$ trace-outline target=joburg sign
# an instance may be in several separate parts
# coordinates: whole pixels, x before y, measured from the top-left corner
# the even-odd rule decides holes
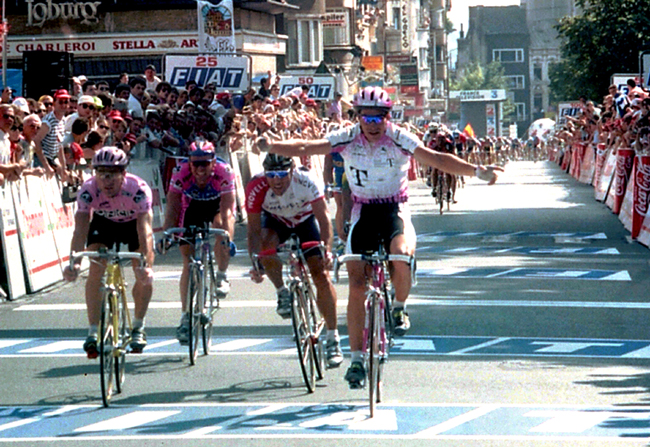
[[[42,27],[46,21],[59,19],[70,20],[77,20],[81,19],[80,23],[85,25],[98,23],[99,20],[97,16],[98,8],[102,3],[101,1],[97,2],[77,2],[55,3],[51,1],[35,3],[34,0],[25,0],[27,5],[27,26],[35,26]]]

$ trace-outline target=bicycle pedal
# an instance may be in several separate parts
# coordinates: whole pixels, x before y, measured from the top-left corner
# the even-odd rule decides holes
[[[210,323],[210,319],[207,315],[203,314],[202,313],[200,321],[202,325],[205,325]]]

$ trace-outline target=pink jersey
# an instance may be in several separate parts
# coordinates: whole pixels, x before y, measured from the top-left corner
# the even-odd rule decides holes
[[[377,143],[370,143],[362,133],[359,124],[330,133],[325,136],[332,146],[332,152],[340,154],[344,161],[346,176],[355,202],[365,203],[404,202],[408,200],[408,171],[410,164],[410,158],[417,147],[422,145],[421,141],[413,134],[388,121],[385,135]]]
[[[312,203],[324,197],[323,187],[310,173],[298,169],[294,169],[291,182],[287,190],[280,196],[276,195],[270,188],[263,173],[254,176],[246,187],[246,209],[248,213],[259,213],[266,211],[290,228],[294,228],[313,214]]]
[[[211,178],[205,188],[199,188],[196,184],[195,179],[191,172],[189,162],[184,161],[179,165],[174,168],[169,187],[183,194],[183,205],[186,206],[193,200],[203,201],[214,200],[220,197],[222,194],[235,191],[235,176],[233,171],[229,164],[222,160],[217,159],[214,166]]]
[[[98,188],[95,176],[87,180],[82,186],[77,196],[78,212],[98,215],[115,222],[125,222],[134,220],[140,215],[149,212],[152,208],[152,193],[150,188],[144,180],[132,174],[126,173],[120,193],[114,197],[108,197],[102,192]]]

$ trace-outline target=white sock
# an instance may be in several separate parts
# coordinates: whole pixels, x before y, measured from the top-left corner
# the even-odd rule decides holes
[[[393,310],[400,309],[406,310],[406,303],[405,301],[401,302],[401,301],[394,300],[392,306]]]
[[[326,340],[328,341],[333,340],[339,341],[340,339],[338,329],[334,329],[336,330],[327,330],[326,336]]]
[[[144,327],[145,323],[145,319],[140,319],[134,318],[133,321],[133,329],[138,329],[142,330]]]
[[[351,363],[358,362],[363,363],[364,359],[363,352],[361,351],[352,351],[351,354]]]
[[[88,335],[91,336],[96,336],[98,333],[98,325],[89,325]]]

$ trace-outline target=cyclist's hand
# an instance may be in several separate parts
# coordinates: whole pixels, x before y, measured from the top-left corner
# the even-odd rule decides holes
[[[144,284],[145,285],[153,285],[153,278],[154,276],[152,267],[137,267],[134,272],[136,277],[136,281]]]
[[[263,282],[264,278],[264,274],[263,271],[261,271],[253,267],[253,268],[250,269],[250,273],[251,279],[253,282],[258,284]]]
[[[332,252],[326,249],[325,252],[325,256],[324,260],[325,268],[326,270],[330,270],[333,268],[334,262],[334,256]]]
[[[256,141],[257,148],[258,148],[260,152],[268,152],[269,150],[271,141],[270,141],[269,137],[268,137],[264,135],[259,137]]]
[[[69,264],[63,271],[63,276],[66,281],[71,282],[76,280],[79,274],[80,270],[80,265],[76,264]]]
[[[502,167],[493,165],[488,166],[477,166],[476,171],[476,177],[484,181],[488,182],[489,186],[495,183],[498,177],[498,172],[503,172],[504,170]]]

